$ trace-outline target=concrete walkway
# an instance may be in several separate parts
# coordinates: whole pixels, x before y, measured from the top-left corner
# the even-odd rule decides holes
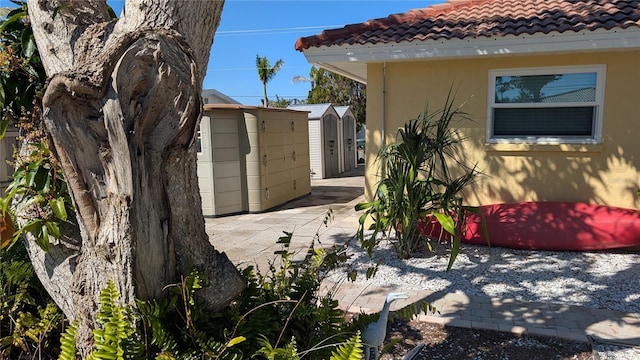
[[[463,293],[444,293],[409,290],[409,300],[393,302],[392,311],[412,303],[427,301],[436,307],[440,313],[419,316],[418,320],[450,326],[502,331],[525,335],[552,336],[582,342],[596,341],[634,346],[640,346],[640,313],[625,313],[617,311],[556,304],[525,302],[511,299],[470,296]],[[368,313],[379,311],[387,293],[402,290],[395,288],[371,288],[351,283],[338,284],[338,290],[334,298],[338,300],[342,308],[354,312],[364,311]],[[326,288],[333,288],[334,284],[325,284]]]
[[[273,252],[282,248],[275,242],[285,231],[294,233],[291,250],[305,250],[317,233],[323,245],[342,244],[352,239],[357,229],[358,214],[353,210],[356,203],[363,201],[363,184],[362,167],[340,178],[312,180],[312,194],[265,213],[236,215],[207,219],[207,231],[213,244],[218,250],[226,252],[230,259],[241,267],[255,264],[264,272],[275,258]],[[636,346],[640,346],[640,314],[557,304],[523,302],[511,299],[470,296],[463,293],[442,293],[423,291],[409,291],[409,300],[393,302],[392,310],[420,301],[427,301],[436,306],[440,313],[432,315],[421,315],[419,320],[453,326],[505,331],[521,334],[552,336],[586,342],[593,340]],[[348,282],[339,284],[323,283],[325,291],[332,289],[342,308],[352,311],[379,312],[388,292],[402,290],[390,288],[374,288]],[[332,212],[332,219],[325,225],[324,220],[330,208]]]

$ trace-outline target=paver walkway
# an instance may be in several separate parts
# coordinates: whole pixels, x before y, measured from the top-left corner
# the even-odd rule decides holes
[[[240,266],[254,264],[265,270],[274,257],[273,252],[281,248],[275,242],[286,230],[294,233],[293,249],[305,249],[317,233],[324,244],[331,243],[343,244],[351,239],[356,232],[358,216],[354,210],[354,205],[363,200],[363,184],[362,167],[340,178],[312,180],[312,195],[291,202],[275,210],[257,214],[246,214],[207,219],[207,232],[216,249],[226,252],[233,262]],[[433,315],[421,315],[420,320],[454,326],[505,331],[523,334],[555,336],[568,339],[588,342],[591,338],[601,341],[640,346],[640,314],[575,306],[541,303],[530,303],[509,299],[469,296],[463,293],[444,293],[421,291],[409,291],[409,299],[392,303],[392,310],[420,301],[427,301],[436,306],[440,313]],[[345,282],[338,285],[335,297],[343,308],[353,311],[375,312],[380,310],[387,293],[401,289],[374,287]],[[329,208],[333,210],[333,218],[325,227],[323,220]],[[325,289],[334,288],[335,284],[325,283]]]
[[[601,342],[616,343],[640,347],[640,314],[566,305],[526,302],[509,299],[469,296],[461,292],[445,293],[409,290],[409,299],[394,301],[391,308],[395,310],[419,301],[427,301],[436,307],[440,313],[419,316],[419,320],[451,326],[502,331],[520,334],[551,336],[577,341],[589,342],[593,339]],[[339,301],[343,309],[355,312],[363,311],[368,313],[380,311],[387,293],[406,290],[395,288],[368,288],[359,284],[342,283],[333,297]],[[336,284],[325,284],[325,289],[332,288]]]

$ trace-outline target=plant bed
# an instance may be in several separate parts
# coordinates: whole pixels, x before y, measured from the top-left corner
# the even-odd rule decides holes
[[[521,360],[544,359],[556,359],[589,360],[594,358],[592,347],[589,343],[578,342],[551,337],[528,336],[489,330],[481,330],[446,326],[414,320],[410,321],[395,319],[389,322],[385,344],[394,339],[400,339],[388,352],[380,357],[385,360],[396,359],[402,359],[405,354],[420,343],[425,343],[424,347],[414,359],[428,359],[432,360],[445,359]]]

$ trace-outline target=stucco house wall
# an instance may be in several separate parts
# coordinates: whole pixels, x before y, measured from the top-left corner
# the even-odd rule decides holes
[[[456,105],[466,101],[463,109],[472,120],[458,124],[461,135],[468,138],[461,149],[467,161],[478,164],[478,169],[483,173],[475,184],[468,188],[465,195],[467,203],[474,205],[521,201],[576,201],[638,209],[640,200],[635,194],[640,185],[640,148],[638,144],[640,132],[640,113],[638,101],[640,90],[640,50],[627,50],[589,53],[585,52],[559,55],[542,54],[537,55],[393,62],[367,64],[367,163],[372,164],[381,146],[383,115],[384,110],[384,135],[387,143],[395,141],[397,129],[407,121],[416,117],[426,107],[434,111],[443,106],[450,87],[456,94]],[[490,143],[486,141],[487,117],[490,70],[530,68],[586,66],[605,65],[601,142],[593,144],[544,144]],[[366,166],[366,194],[370,197],[378,179],[378,166]]]
[[[370,199],[378,177],[379,166],[373,161],[382,144],[394,141],[398,127],[419,114],[428,102],[432,110],[443,106],[450,87],[456,92],[458,103],[467,101],[464,109],[474,120],[457,124],[460,133],[469,139],[460,149],[468,162],[476,163],[484,175],[465,193],[468,203],[475,205],[528,201],[567,201],[633,208],[639,208],[640,197],[636,195],[640,183],[638,135],[640,131],[638,104],[640,82],[640,2],[627,0],[591,1],[554,0],[538,1],[504,0],[443,0],[442,3],[324,31],[320,34],[298,38],[296,45],[310,63],[367,84],[366,194]]]

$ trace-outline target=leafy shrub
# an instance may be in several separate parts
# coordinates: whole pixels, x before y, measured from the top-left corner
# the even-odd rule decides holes
[[[16,242],[26,233],[32,234],[37,243],[43,251],[48,251],[52,239],[61,239],[61,224],[65,222],[75,222],[75,212],[62,171],[45,143],[24,144],[30,151],[29,156],[21,156],[19,161],[15,163],[16,168],[11,182],[7,188],[5,197],[0,199],[0,214],[5,214],[5,220],[20,224],[18,226],[10,225],[17,228],[11,241],[7,240],[10,245]],[[14,208],[21,207],[25,209],[27,218],[15,221],[13,213],[9,208],[10,204]],[[6,214],[12,214],[8,218]]]
[[[209,311],[205,303],[196,296],[198,290],[202,288],[201,279],[197,273],[192,273],[179,283],[171,287],[172,293],[169,298],[160,300],[142,301],[137,301],[135,312],[142,328],[138,333],[146,347],[145,352],[147,356],[159,359],[238,359],[242,358],[240,351],[236,351],[235,345],[244,341],[243,337],[238,336],[225,341],[223,337],[211,331],[217,313]]]
[[[289,250],[293,233],[286,233],[277,241],[283,248],[276,252],[277,259],[272,262],[266,275],[256,274],[251,266],[242,271],[249,284],[244,292],[233,304],[219,312],[210,312],[197,295],[197,291],[207,285],[201,283],[200,277],[195,272],[170,288],[172,292],[168,298],[160,300],[138,301],[133,309],[115,304],[118,295],[112,282],[102,291],[100,297],[99,328],[94,331],[95,350],[91,355],[92,359],[120,358],[195,359],[205,358],[236,359],[254,357],[272,359],[298,359],[302,354],[311,359],[328,359],[339,344],[345,344],[336,354],[351,355],[358,352],[352,348],[360,343],[355,338],[345,343],[355,332],[350,330],[343,312],[337,308],[338,303],[330,294],[320,295],[320,284],[325,272],[346,258],[343,251],[338,249],[325,250],[314,246],[315,240],[309,248],[303,260],[293,261],[295,253]],[[63,337],[64,360],[73,352],[73,326]]]
[[[463,140],[452,126],[453,121],[468,118],[461,109],[462,105],[455,107],[451,91],[443,108],[431,113],[426,110],[415,119],[410,120],[398,132],[399,142],[384,146],[376,157],[382,168],[383,177],[379,182],[372,201],[361,203],[356,206],[356,211],[364,211],[359,220],[357,235],[362,245],[370,255],[381,239],[380,234],[392,243],[400,258],[410,258],[417,250],[430,249],[429,239],[421,232],[421,224],[429,215],[434,216],[446,231],[453,235],[453,241],[449,267],[451,267],[459,250],[460,238],[459,229],[464,229],[466,211],[477,211],[479,209],[463,205],[462,190],[473,181],[477,173],[474,166],[470,167],[464,164],[456,155],[456,148]],[[455,178],[450,168],[454,164],[461,176]],[[372,230],[371,234],[365,235],[366,230]],[[368,222],[372,222],[369,227],[364,226]],[[395,237],[389,237],[393,233]]]
[[[95,350],[90,354],[91,359],[125,358],[130,359],[154,358],[159,359],[239,359],[252,357],[271,359],[352,359],[362,355],[362,351],[358,331],[377,319],[377,315],[360,314],[348,320],[331,293],[321,294],[320,285],[327,271],[349,260],[342,247],[325,249],[316,246],[317,234],[301,260],[290,248],[293,233],[286,233],[277,240],[282,247],[264,275],[250,267],[243,270],[248,283],[247,288],[233,304],[218,312],[211,312],[197,294],[204,286],[199,275],[194,273],[167,288],[171,293],[164,299],[137,301],[134,306],[125,306],[117,304],[118,294],[113,283],[109,283],[99,296],[98,328],[94,330]],[[76,326],[72,324],[60,338],[60,345],[56,340],[63,323],[63,316],[50,301],[41,287],[30,288],[25,282],[35,281],[22,242],[18,242],[11,248],[1,252],[2,314],[2,336],[2,356],[17,358],[25,354],[33,356],[40,351],[47,358],[72,359],[76,358],[75,339]],[[408,320],[420,311],[419,307],[409,306],[397,313]],[[18,307],[13,306],[15,299],[21,299]],[[332,216],[328,212],[324,225]],[[17,309],[22,309],[21,315],[16,315]],[[423,306],[422,311],[433,310]],[[15,322],[8,321],[15,318],[21,319]]]
[[[221,313],[219,319],[225,325],[219,331],[233,327],[234,334],[246,337],[247,341],[239,346],[246,353],[254,353],[260,348],[263,355],[267,348],[277,349],[290,339],[295,339],[295,347],[312,359],[328,359],[331,354],[331,347],[326,345],[342,343],[350,337],[349,328],[343,312],[330,292],[324,295],[320,293],[320,285],[327,271],[348,259],[343,248],[324,249],[315,245],[317,238],[312,241],[303,259],[298,261],[294,260],[295,253],[289,249],[293,234],[287,232],[276,242],[282,246],[281,250],[275,252],[278,258],[270,263],[268,272],[263,275],[250,266],[242,271],[248,282],[246,289],[235,302]],[[328,213],[325,223],[332,214]]]
[[[248,339],[239,346],[245,354],[254,354],[270,359],[296,359],[304,357],[310,359],[349,359],[360,358],[362,354],[362,346],[358,331],[366,328],[368,324],[378,319],[379,314],[367,314],[361,313],[351,317],[338,308],[338,301],[334,299],[332,290],[323,295],[320,291],[321,283],[328,271],[335,269],[348,262],[350,257],[346,252],[346,247],[334,247],[326,249],[316,246],[319,241],[318,232],[309,246],[303,259],[296,261],[290,247],[293,234],[287,232],[276,241],[283,247],[274,253],[279,257],[271,263],[268,271],[264,276],[250,267],[243,271],[249,284],[239,299],[222,313],[220,320],[229,322],[226,328],[235,322],[233,336],[240,335]],[[436,312],[435,308],[426,302],[408,306],[394,313],[407,320],[422,312]],[[322,223],[326,225],[333,214],[329,212]]]
[[[0,138],[3,137],[8,127],[18,124],[40,123],[38,114],[41,108],[41,93],[47,77],[38,52],[31,26],[28,20],[27,5],[25,1],[10,0],[19,7],[9,11],[0,23]]]
[[[47,138],[42,121],[42,93],[45,85],[46,75],[42,64],[28,17],[28,9],[25,1],[12,0],[18,7],[9,11],[0,23],[0,140],[4,138],[8,128],[20,129],[20,139],[23,143],[23,148],[14,165],[16,168],[4,198],[0,200],[0,207],[2,218],[17,230],[12,238],[3,234],[2,242],[3,246],[15,242],[25,233],[31,233],[42,249],[47,251],[52,238],[60,239],[60,224],[66,222],[74,222],[75,211],[70,198],[62,172],[54,156],[47,146]],[[9,206],[24,208],[29,217],[25,219],[16,219]]]
[[[0,247],[0,358],[17,359],[25,356],[51,358],[55,357],[59,350],[58,338],[64,323],[64,316],[50,298],[35,275],[33,267],[29,261],[23,242],[19,242],[11,247]]]

